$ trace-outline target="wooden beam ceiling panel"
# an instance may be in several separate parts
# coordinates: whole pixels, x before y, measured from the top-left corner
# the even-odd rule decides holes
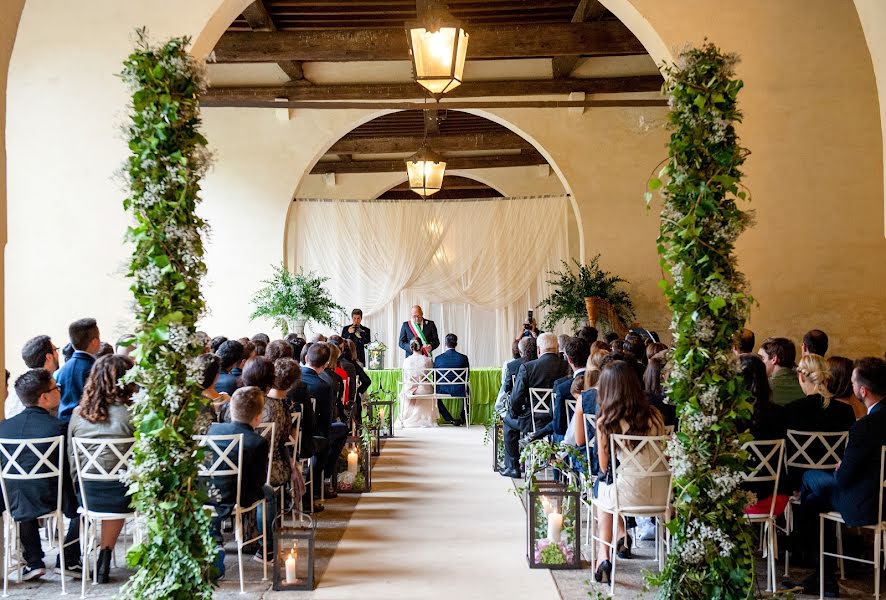
[[[530,151],[519,154],[495,156],[461,157],[447,158],[447,169],[461,169],[465,170],[474,169],[528,166],[548,164],[544,157],[536,151]],[[406,172],[405,160],[369,160],[344,162],[338,161],[318,162],[311,171],[311,174],[338,173],[363,173]]]
[[[277,32],[277,28],[265,4],[264,0],[257,0],[244,9],[242,16],[253,31]],[[300,62],[291,60],[281,60],[276,63],[292,81],[296,81],[304,79],[303,69]]]
[[[473,132],[454,135],[440,135],[428,138],[428,142],[435,151],[444,152],[478,150],[533,149],[532,145],[520,136],[501,127],[501,132]],[[326,153],[332,154],[364,154],[409,153],[418,151],[425,139],[423,135],[396,135],[392,133],[379,135],[372,137],[353,137],[349,134],[334,144]]]
[[[576,8],[571,20],[572,23],[579,23],[598,20],[608,13],[607,9],[601,5],[598,0],[581,0]],[[554,79],[561,79],[569,77],[572,73],[581,57],[580,53],[574,55],[553,57],[552,62],[552,68]]]
[[[408,47],[405,30],[401,28],[370,28],[353,30],[279,31],[275,32],[225,33],[216,46],[214,54],[216,62],[275,62],[285,60],[308,61],[344,61],[409,60]],[[480,25],[471,26],[469,54],[470,59],[493,58],[524,58],[581,55],[629,55],[646,54],[646,50],[626,26],[619,21],[554,24]]]
[[[245,87],[212,87],[200,98],[203,106],[232,106],[247,102],[273,102],[275,98],[287,98],[292,101],[335,101],[373,99],[378,100],[421,99],[427,97],[426,89],[413,82],[403,83],[361,84],[342,84]],[[472,97],[481,98],[568,94],[572,92],[583,92],[591,94],[642,92],[651,92],[660,90],[663,81],[660,75],[598,78],[577,78],[553,80],[467,81],[447,94],[447,98],[461,98]],[[445,109],[445,102],[440,107]]]

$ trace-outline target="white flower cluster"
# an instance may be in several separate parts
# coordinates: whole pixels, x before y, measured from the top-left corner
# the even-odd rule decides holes
[[[708,342],[714,339],[715,333],[715,325],[712,319],[708,317],[702,317],[695,322],[695,337],[702,342]]]
[[[719,279],[715,279],[707,282],[707,294],[713,297],[717,297],[726,299],[730,299],[734,292],[732,287],[725,281]]]
[[[711,474],[714,486],[710,493],[711,498],[715,500],[729,495],[739,486],[743,479],[743,474],[739,472],[725,469],[717,467]]]
[[[696,433],[703,433],[708,431],[711,425],[717,423],[718,419],[718,415],[708,415],[698,412],[693,412],[683,417],[682,423],[686,430]]]
[[[717,409],[720,396],[720,390],[715,386],[709,386],[698,396],[699,403],[705,411],[712,411]]]
[[[680,478],[684,477],[697,468],[697,457],[693,454],[687,453],[683,444],[676,437],[672,437],[667,444],[667,455],[669,456],[671,469],[675,477]]]
[[[709,542],[721,557],[729,557],[734,545],[722,530],[702,523],[690,522],[687,527],[686,536],[679,549],[680,556],[683,561],[690,564],[699,564],[706,559]]]
[[[726,139],[726,133],[728,129],[729,122],[719,116],[718,118],[713,119],[712,124],[712,132],[711,141],[715,143],[723,143]]]
[[[667,202],[664,206],[661,213],[661,218],[665,220],[670,221],[675,224],[679,223],[686,215],[677,208],[672,202]],[[685,174],[681,177],[685,178]]]
[[[162,278],[162,270],[154,264],[150,262],[135,272],[137,280],[141,283],[142,287],[147,288],[155,288],[159,285]]]
[[[190,345],[194,343],[194,337],[189,331],[187,327],[178,323],[173,323],[168,326],[169,344],[174,351],[180,354],[187,354]]]
[[[682,287],[683,283],[682,270],[683,272],[684,267],[683,263],[679,262],[675,262],[670,268],[670,270],[673,280],[675,287]]]

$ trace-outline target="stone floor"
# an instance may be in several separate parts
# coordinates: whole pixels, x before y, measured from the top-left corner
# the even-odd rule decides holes
[[[513,482],[490,471],[489,448],[482,445],[483,430],[445,427],[428,430],[406,430],[386,442],[373,470],[373,491],[364,495],[342,495],[326,503],[326,510],[318,515],[315,573],[318,584],[314,592],[272,592],[269,581],[262,581],[261,565],[244,556],[246,594],[239,594],[236,546],[227,543],[226,577],[215,594],[216,598],[343,600],[351,599],[468,600],[522,599],[583,600],[608,596],[608,586],[592,583],[593,574],[587,563],[582,570],[566,571],[530,570],[526,565],[524,545],[524,514],[521,501],[512,493]],[[616,598],[633,599],[652,598],[654,594],[645,590],[645,573],[657,568],[650,542],[634,549],[635,558],[618,562]],[[53,574],[38,580],[21,584],[9,581],[10,598],[37,599],[57,597],[61,590],[58,576]],[[850,578],[841,583],[841,597],[872,598],[873,579],[869,566],[856,569],[847,562]],[[121,568],[112,570],[112,585],[87,586],[87,598],[111,599],[131,571]],[[68,580],[68,594],[80,593],[80,581]],[[55,550],[47,550],[47,564],[55,563]],[[809,572],[792,568],[792,575],[800,579]],[[759,561],[759,581],[765,581],[765,566]],[[123,565],[123,548],[118,545],[118,563]]]

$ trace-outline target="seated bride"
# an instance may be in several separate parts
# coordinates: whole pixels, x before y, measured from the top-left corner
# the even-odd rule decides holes
[[[433,365],[432,359],[422,353],[422,347],[419,338],[414,338],[410,343],[411,355],[404,359],[402,370],[401,410],[399,420],[400,427],[408,428],[417,427],[436,427],[439,416],[434,388],[429,378]]]

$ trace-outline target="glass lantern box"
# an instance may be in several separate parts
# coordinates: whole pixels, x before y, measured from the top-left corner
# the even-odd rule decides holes
[[[389,398],[383,398],[377,397],[366,402],[366,411],[373,415],[374,419],[379,421],[379,438],[386,438],[393,437],[394,411],[395,401]]]
[[[307,515],[299,514],[294,526],[288,526],[275,531],[275,542],[276,550],[273,563],[273,590],[280,591],[314,590],[314,553],[316,528],[312,519]]]
[[[371,491],[371,465],[369,448],[364,445],[362,439],[358,436],[349,436],[338,460],[336,488],[338,493],[364,493]]]
[[[581,569],[580,539],[581,516],[580,505],[580,492],[558,481],[538,480],[534,478],[526,492],[527,522],[527,556],[530,568],[563,569]]]
[[[501,417],[497,413],[494,417],[493,426],[493,468],[494,472],[501,472],[504,468],[504,448],[503,427]]]

